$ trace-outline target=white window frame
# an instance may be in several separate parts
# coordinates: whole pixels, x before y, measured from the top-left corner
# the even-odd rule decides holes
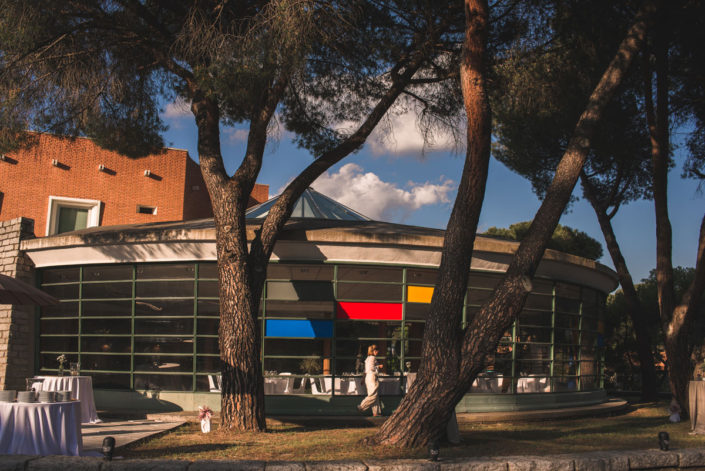
[[[94,227],[99,226],[100,218],[100,210],[102,202],[98,200],[76,198],[55,196],[49,196],[49,200],[47,217],[46,232],[47,237],[48,236],[57,234],[59,221],[58,218],[59,208],[65,207],[83,209],[88,209],[87,227]]]

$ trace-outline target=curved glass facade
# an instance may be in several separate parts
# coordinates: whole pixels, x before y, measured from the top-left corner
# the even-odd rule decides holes
[[[94,265],[40,269],[41,288],[62,301],[59,305],[41,308],[37,359],[42,373],[58,370],[57,356],[65,353],[71,362],[80,361],[82,373],[92,375],[95,388],[107,389],[212,392],[219,391],[218,304],[217,270],[214,262]],[[418,370],[424,324],[436,277],[434,269],[352,264],[318,264],[270,263],[261,309],[262,355],[266,395],[320,394],[325,395],[364,395],[361,372],[368,344],[378,344],[386,376],[381,377],[381,394],[402,395]],[[469,393],[508,394],[599,390],[602,370],[599,327],[605,295],[591,288],[537,278],[521,315],[488,359],[488,367],[476,380]],[[489,296],[502,274],[472,271],[461,322],[467,323]]]

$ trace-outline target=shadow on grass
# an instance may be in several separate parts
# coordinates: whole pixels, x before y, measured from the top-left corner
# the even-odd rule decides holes
[[[158,448],[134,450],[128,446],[120,450],[120,454],[128,458],[142,458],[146,459],[155,458],[161,458],[170,455],[186,455],[202,453],[211,453],[236,448],[248,447],[248,444],[195,444],[193,445],[171,446]]]

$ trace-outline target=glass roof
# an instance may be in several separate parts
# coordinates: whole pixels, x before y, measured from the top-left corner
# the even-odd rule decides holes
[[[307,188],[296,203],[292,212],[291,218],[308,218],[355,221],[370,221],[370,219],[318,192],[311,188]],[[254,207],[247,211],[246,216],[249,219],[256,219],[265,218],[273,204],[277,201],[278,196]]]

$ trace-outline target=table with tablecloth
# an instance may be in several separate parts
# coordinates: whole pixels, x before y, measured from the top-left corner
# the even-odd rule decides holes
[[[691,381],[689,384],[689,405],[691,425],[691,432],[698,434],[705,434],[705,381]]]
[[[96,423],[101,422],[97,414],[94,399],[92,384],[92,378],[89,376],[37,376],[42,379],[41,390],[46,391],[61,391],[68,390],[73,392],[72,397],[80,401],[83,423]]]
[[[81,403],[77,401],[69,402],[43,403],[20,403],[14,402],[0,403],[0,454],[51,455],[65,455],[80,456],[82,452],[81,413]]]

